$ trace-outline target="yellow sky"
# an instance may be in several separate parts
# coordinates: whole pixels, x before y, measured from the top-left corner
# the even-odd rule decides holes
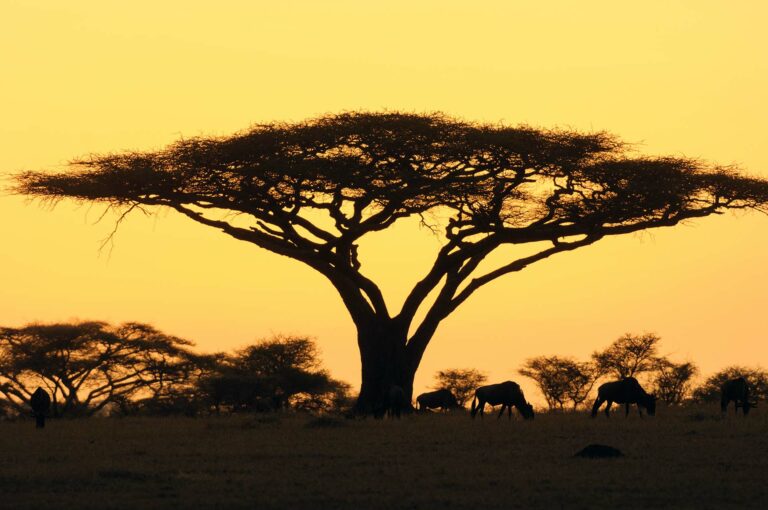
[[[158,148],[183,136],[227,134],[268,120],[297,120],[333,111],[393,109],[420,112],[439,110],[465,119],[612,131],[648,153],[693,156],[723,163],[737,163],[751,173],[768,177],[766,134],[768,75],[768,6],[763,2],[660,1],[656,2],[453,2],[449,1],[327,2],[58,1],[2,0],[0,12],[0,174],[27,169],[63,169],[67,160],[92,152]],[[527,356],[558,353],[585,356],[624,333],[652,331],[662,336],[665,354],[698,362],[705,373],[731,363],[768,365],[765,319],[768,281],[768,218],[756,214],[708,218],[679,227],[608,240],[543,262],[483,289],[445,321],[427,352],[416,382],[417,391],[430,384],[433,371],[451,366],[485,369],[494,380],[523,379],[514,372]],[[0,196],[0,326],[78,318],[149,321],[167,332],[194,339],[203,350],[226,350],[276,332],[315,335],[333,375],[357,383],[359,367],[352,324],[330,285],[299,263],[273,255],[165,211],[149,219],[135,214],[120,229],[111,256],[97,249],[114,224],[108,219],[94,226],[101,210],[64,202],[52,211],[11,196]],[[407,221],[393,231],[374,235],[361,249],[364,265],[395,304],[427,268],[438,242]]]

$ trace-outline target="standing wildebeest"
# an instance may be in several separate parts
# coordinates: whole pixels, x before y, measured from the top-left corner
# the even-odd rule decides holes
[[[505,408],[508,410],[508,416],[511,420],[511,407],[515,406],[522,415],[524,419],[534,419],[534,413],[532,405],[527,402],[519,385],[511,381],[506,381],[498,384],[483,386],[477,389],[471,407],[471,415],[473,419],[478,411],[482,419],[486,403],[492,406],[502,405],[498,418],[503,415]]]
[[[735,410],[737,413],[740,406],[746,416],[752,407],[756,407],[756,402],[749,402],[749,387],[745,378],[739,376],[739,378],[727,381],[723,385],[721,389],[721,410],[724,415],[727,411],[728,404],[733,401],[735,405]]]
[[[632,377],[628,377],[617,381],[602,384],[598,389],[598,396],[593,406],[591,414],[594,418],[603,402],[607,402],[605,410],[605,413],[608,418],[610,408],[614,402],[621,404],[625,404],[626,408],[625,416],[628,416],[629,410],[631,404],[636,404],[641,417],[643,406],[651,417],[655,414],[656,400],[655,396],[645,392],[636,379]]]
[[[403,388],[397,385],[391,385],[383,395],[380,403],[377,408],[374,409],[374,417],[379,419],[384,417],[385,414],[390,417],[400,418],[403,411],[408,408],[408,402]]]
[[[416,400],[420,411],[425,411],[429,409],[440,409],[444,410],[449,409],[454,409],[460,407],[455,397],[449,389],[441,389],[435,391],[423,393],[418,396]]]
[[[49,394],[42,388],[38,387],[32,395],[30,399],[30,403],[36,422],[36,428],[42,428],[45,426],[45,419],[48,414],[51,402]]]

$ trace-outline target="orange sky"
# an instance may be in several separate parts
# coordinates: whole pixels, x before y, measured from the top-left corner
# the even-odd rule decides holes
[[[5,0],[0,21],[0,144],[0,174],[27,169],[63,169],[67,160],[92,152],[158,148],[182,136],[227,134],[268,120],[297,120],[329,112],[392,109],[420,112],[439,110],[465,119],[612,131],[647,153],[692,156],[722,163],[735,163],[751,173],[768,177],[765,121],[768,117],[768,36],[762,25],[768,16],[765,2],[674,1],[637,4],[613,2],[512,2],[392,1],[384,3],[291,1],[135,2]],[[417,391],[429,385],[436,369],[471,366],[487,371],[493,380],[523,379],[514,372],[527,356],[558,353],[585,356],[626,332],[657,332],[668,355],[697,362],[705,374],[730,363],[768,364],[765,321],[768,248],[768,217],[742,214],[703,219],[683,226],[612,239],[540,263],[481,290],[441,326],[426,354],[416,382]],[[269,253],[164,211],[150,218],[135,214],[122,225],[112,251],[99,253],[100,240],[114,227],[109,218],[93,226],[102,210],[63,202],[52,211],[18,197],[1,195],[0,204],[0,325],[76,318],[149,321],[167,332],[195,340],[202,350],[227,350],[277,332],[316,335],[328,366],[336,376],[357,384],[359,367],[352,324],[330,285],[299,263]],[[364,267],[381,284],[391,304],[399,302],[433,257],[438,241],[408,221],[361,244]]]

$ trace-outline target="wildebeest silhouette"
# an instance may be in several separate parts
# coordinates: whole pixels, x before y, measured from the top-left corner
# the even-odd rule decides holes
[[[642,417],[642,408],[646,409],[648,415],[652,416],[655,414],[656,400],[656,396],[646,393],[635,377],[628,377],[617,381],[602,384],[598,389],[598,396],[593,406],[591,416],[595,417],[601,405],[606,402],[605,414],[608,418],[610,408],[614,402],[620,404],[625,404],[625,416],[628,416],[629,410],[631,404],[637,404],[640,415]]]
[[[404,410],[409,407],[405,392],[401,386],[395,385],[391,385],[384,393],[377,407],[374,408],[374,417],[380,419],[386,416],[400,418],[403,411]]]
[[[724,415],[727,411],[728,404],[733,401],[735,405],[735,412],[738,412],[738,407],[742,408],[744,415],[748,414],[750,409],[757,406],[756,402],[749,402],[749,386],[745,378],[739,377],[725,382],[721,389],[721,410]]]
[[[454,409],[459,407],[457,400],[450,390],[446,389],[441,389],[436,391],[421,393],[416,399],[420,411],[425,411],[429,409],[440,409],[445,410],[450,409]]]
[[[36,428],[42,428],[45,426],[45,419],[49,412],[51,401],[49,394],[45,390],[40,387],[38,387],[32,395],[30,399],[30,405],[34,416],[36,420]]]
[[[512,381],[506,381],[498,384],[483,386],[476,390],[471,407],[471,415],[473,419],[478,412],[482,418],[484,414],[484,408],[486,403],[492,406],[502,405],[498,418],[501,418],[506,407],[509,419],[511,419],[511,407],[515,406],[523,417],[525,419],[534,419],[534,413],[532,405],[527,402],[519,385]]]

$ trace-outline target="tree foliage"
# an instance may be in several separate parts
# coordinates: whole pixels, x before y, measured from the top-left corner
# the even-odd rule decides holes
[[[435,389],[446,389],[450,391],[456,399],[459,406],[464,407],[471,399],[476,389],[487,381],[487,376],[483,373],[475,369],[448,369],[439,371],[435,375]]]
[[[541,356],[528,359],[518,373],[534,380],[542,393],[550,409],[564,409],[566,404],[569,403],[574,410],[585,401],[598,378],[599,374],[594,365],[588,362],[580,362],[568,357],[552,356]]]
[[[324,275],[340,294],[357,328],[363,368],[362,407],[371,409],[392,383],[403,386],[410,395],[414,374],[439,324],[478,289],[502,276],[554,255],[589,245],[605,237],[676,224],[729,209],[765,209],[768,202],[768,181],[739,175],[734,169],[685,158],[639,156],[613,135],[464,122],[440,114],[370,113],[352,112],[291,124],[279,123],[263,124],[229,137],[183,139],[160,151],[97,155],[73,161],[71,169],[62,175],[28,171],[16,177],[16,192],[52,200],[64,198],[104,203],[125,213],[150,206],[167,206],[192,220],[271,251],[301,261]],[[361,239],[406,217],[439,218],[428,224],[443,242],[430,269],[415,284],[399,310],[390,310],[378,285],[364,273],[357,249]],[[529,243],[530,252],[483,272],[480,263],[498,247]]]
[[[693,400],[700,402],[719,402],[721,395],[721,389],[724,383],[727,381],[742,377],[746,379],[750,389],[750,397],[764,400],[768,398],[768,371],[759,367],[729,366],[710,376],[699,386],[693,392]]]
[[[277,410],[284,407],[309,410],[339,410],[346,400],[350,385],[334,379],[322,368],[318,350],[314,341],[308,338],[277,336],[246,347],[231,355],[221,357],[216,372],[201,380],[200,385],[202,391],[216,408],[221,410],[222,406],[235,411],[256,411]]]
[[[664,358],[658,360],[655,370],[653,385],[655,396],[670,405],[678,405],[684,402],[689,395],[692,389],[693,378],[697,375],[698,369],[694,363],[690,362],[676,363]]]
[[[627,377],[633,377],[656,370],[659,365],[658,346],[661,338],[654,334],[632,335],[627,333],[616,340],[602,351],[593,352],[592,358],[598,370],[602,374],[619,379]]]
[[[95,413],[109,404],[140,396],[162,399],[192,384],[201,366],[201,358],[190,352],[191,341],[164,334],[145,324],[129,322],[115,327],[101,321],[51,324],[32,324],[19,328],[0,328],[0,391],[11,405],[21,410],[37,386],[42,386],[51,394],[54,415],[87,415]]]

